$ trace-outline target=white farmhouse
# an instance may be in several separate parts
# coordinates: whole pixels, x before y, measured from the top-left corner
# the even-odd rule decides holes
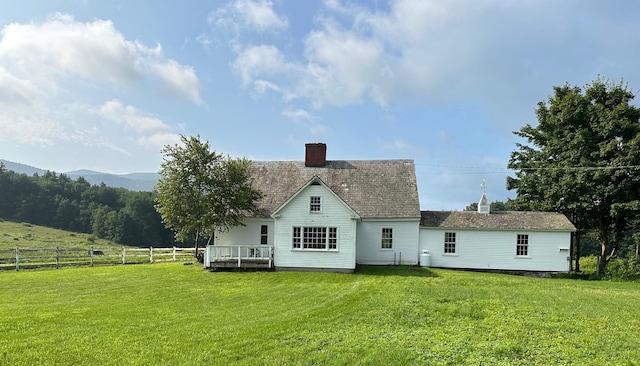
[[[277,269],[324,270],[352,272],[358,264],[389,265],[397,264],[416,265],[427,250],[433,267],[477,269],[565,272],[569,270],[568,252],[571,231],[575,230],[564,215],[553,213],[514,212],[490,213],[485,195],[481,200],[478,212],[448,212],[420,211],[414,163],[410,160],[326,161],[326,144],[306,144],[305,161],[252,162],[253,183],[264,195],[259,204],[261,214],[245,219],[245,225],[216,235],[214,245],[207,246],[205,253],[205,267],[265,267]]]

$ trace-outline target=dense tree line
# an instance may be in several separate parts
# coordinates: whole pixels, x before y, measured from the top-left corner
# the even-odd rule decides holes
[[[72,231],[92,234],[99,238],[111,240],[125,245],[138,246],[153,246],[162,247],[174,245],[173,232],[165,228],[159,215],[155,208],[155,194],[151,192],[139,192],[99,185],[91,185],[83,177],[73,180],[63,174],[47,172],[41,176],[21,174],[8,170],[0,162],[0,218],[5,220],[23,222]]]

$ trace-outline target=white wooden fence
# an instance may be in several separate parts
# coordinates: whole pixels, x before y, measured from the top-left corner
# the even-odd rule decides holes
[[[119,248],[61,248],[57,247],[49,249],[22,249],[18,248],[6,250],[0,250],[0,269],[13,269],[17,270],[29,268],[50,267],[59,268],[65,266],[83,266],[150,263],[176,261],[187,261],[194,260],[195,248],[181,248],[177,247],[165,248],[129,248],[125,247]],[[204,251],[200,247],[199,252]]]

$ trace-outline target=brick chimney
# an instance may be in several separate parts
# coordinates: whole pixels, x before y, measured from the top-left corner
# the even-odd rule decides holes
[[[305,143],[306,150],[305,159],[305,167],[322,167],[326,165],[326,143]]]

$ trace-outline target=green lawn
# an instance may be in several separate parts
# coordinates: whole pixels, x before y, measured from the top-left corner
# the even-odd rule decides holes
[[[161,264],[12,272],[0,272],[0,364],[94,364],[133,365],[236,364],[259,365],[355,364],[370,365],[406,364],[508,364],[519,365],[592,364],[640,365],[640,285],[632,283],[546,279],[406,267],[365,267],[355,274],[279,272],[209,273],[197,265]]]
[[[18,223],[0,220],[0,250],[15,249],[15,248],[26,249],[55,249],[56,247],[89,249],[90,247],[97,248],[122,247],[122,245],[103,239],[98,239],[89,234],[77,233],[40,226],[27,223]]]

